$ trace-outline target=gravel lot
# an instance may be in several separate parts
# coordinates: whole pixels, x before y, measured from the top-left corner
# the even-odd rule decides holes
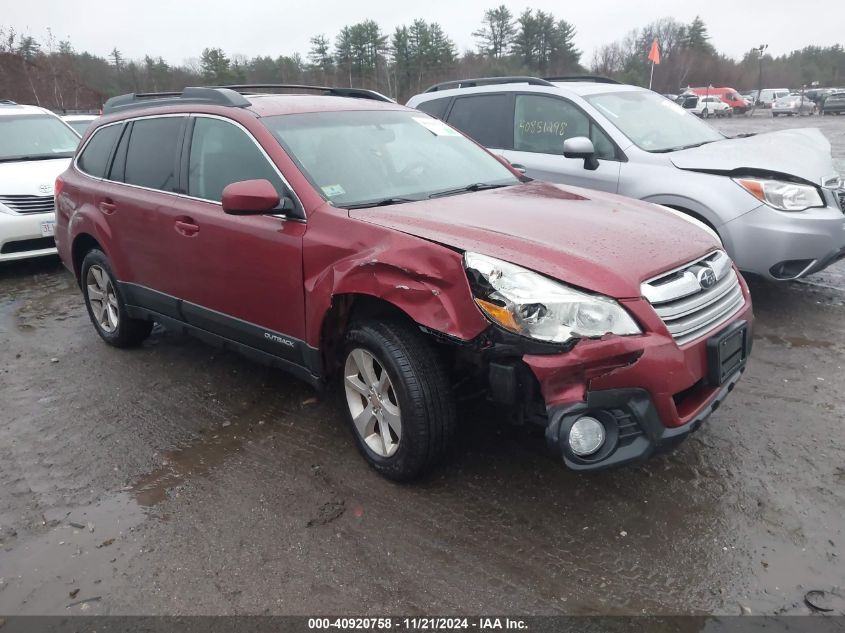
[[[845,261],[801,283],[751,285],[757,318],[754,353],[742,382],[723,408],[677,452],[635,468],[581,477],[544,453],[543,437],[503,425],[486,411],[465,415],[452,459],[430,480],[410,487],[389,483],[370,471],[359,456],[337,407],[287,376],[159,329],[143,348],[129,352],[109,348],[96,337],[71,276],[54,259],[0,266],[0,614],[150,613],[155,614],[347,614],[500,613],[531,614],[808,613],[802,597],[810,588],[841,592],[837,610],[845,611],[843,548],[845,541],[845,377]],[[845,118],[781,119],[757,115],[715,122],[728,133],[819,125],[832,142],[839,169],[845,174]]]

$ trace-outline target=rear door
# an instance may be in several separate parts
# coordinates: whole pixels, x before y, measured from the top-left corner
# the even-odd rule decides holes
[[[513,147],[513,93],[486,93],[459,97],[455,99],[447,115],[447,122],[492,151],[500,154]]]
[[[621,152],[599,126],[582,110],[569,100],[557,96],[541,94],[516,94],[511,126],[514,148],[501,153],[512,163],[524,166],[528,176],[537,179],[601,190],[616,193],[618,186]],[[567,158],[563,156],[563,144],[566,139],[575,137],[587,137],[592,140],[600,166],[594,171],[585,168],[583,159]]]
[[[230,119],[208,115],[197,115],[191,118],[183,151],[182,184],[185,193],[162,212],[168,266],[174,294],[183,300],[182,311],[185,320],[190,324],[298,363],[301,359],[304,334],[304,294],[302,268],[302,239],[307,225],[300,219],[286,218],[277,214],[238,216],[224,214],[221,203],[223,188],[234,181],[269,179],[281,196],[295,196],[278,170],[256,140],[244,127]]]
[[[104,216],[110,230],[114,253],[111,257],[119,263],[118,275],[124,284],[127,301],[134,305],[142,305],[168,316],[179,317],[174,297],[178,289],[169,260],[169,253],[166,244],[166,228],[162,223],[162,217],[167,214],[178,199],[178,179],[182,140],[187,119],[186,115],[161,115],[136,119],[125,125],[114,153],[110,169],[102,186],[97,188],[95,204]]]

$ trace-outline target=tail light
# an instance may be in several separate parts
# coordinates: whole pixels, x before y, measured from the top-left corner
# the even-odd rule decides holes
[[[62,190],[64,185],[64,181],[62,180],[61,176],[56,178],[54,188],[54,198],[58,198]]]

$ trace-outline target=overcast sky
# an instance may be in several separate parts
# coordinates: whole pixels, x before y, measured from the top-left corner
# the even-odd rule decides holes
[[[424,0],[420,2],[403,2],[399,0],[315,0],[300,2],[261,0],[146,0],[82,3],[65,0],[0,0],[0,26],[13,27],[43,40],[49,27],[58,39],[69,38],[75,48],[104,56],[116,46],[125,57],[140,58],[146,53],[176,64],[199,56],[204,47],[220,47],[230,54],[277,56],[299,52],[305,57],[311,36],[322,33],[333,39],[340,27],[370,18],[375,19],[386,33],[417,18],[439,22],[461,51],[475,46],[471,32],[477,28],[484,11],[502,0]],[[766,42],[774,56],[809,44],[828,45],[845,42],[845,0],[805,0],[796,3],[783,0],[709,0],[701,3],[682,0],[601,0],[592,2],[537,0],[529,2],[504,2],[516,15],[528,6],[549,11],[575,25],[577,30],[576,45],[585,53],[581,60],[588,65],[594,49],[658,18],[668,16],[687,23],[698,13],[705,21],[717,50],[738,58],[749,49]]]

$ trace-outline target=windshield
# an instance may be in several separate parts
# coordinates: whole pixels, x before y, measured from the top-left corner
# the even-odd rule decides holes
[[[585,99],[613,123],[628,138],[641,149],[651,152],[665,152],[703,144],[723,139],[723,135],[713,128],[679,106],[655,93],[643,91],[626,91],[605,93],[586,96]]]
[[[76,134],[57,118],[49,115],[0,115],[0,161],[28,160],[54,158],[64,158],[72,156],[80,139]]]
[[[324,112],[266,117],[261,119],[299,165],[311,182],[323,196],[337,206],[352,206],[398,199],[419,200],[437,193],[487,185],[515,185],[520,181],[495,158],[442,122],[421,112],[383,111],[358,111]]]

